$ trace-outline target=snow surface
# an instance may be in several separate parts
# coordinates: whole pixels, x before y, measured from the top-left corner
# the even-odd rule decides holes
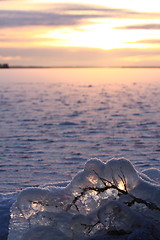
[[[131,162],[123,158],[119,159],[111,159],[106,164],[97,159],[92,159],[85,164],[84,170],[78,173],[66,187],[40,188],[32,188],[26,189],[19,193],[16,200],[12,206],[11,211],[10,231],[9,232],[8,240],[33,240],[38,239],[53,240],[66,240],[100,239],[116,239],[118,240],[122,238],[128,240],[134,239],[153,240],[160,240],[160,181],[153,184],[142,179],[131,163]]]
[[[152,184],[159,182],[160,176],[159,172],[160,166],[159,154],[160,150],[160,81],[160,69],[13,69],[8,70],[1,70],[0,79],[0,240],[6,240],[7,236],[10,217],[10,208],[18,194],[23,189],[30,187],[46,186],[51,191],[57,186],[66,187],[67,184],[76,193],[84,183],[89,184],[84,174],[84,164],[88,159],[97,157],[105,163],[108,159],[127,157],[138,171],[138,177]],[[140,191],[147,198],[146,184],[143,180],[136,191],[131,193],[141,197]],[[137,172],[130,167],[133,176],[126,182],[128,189],[132,188],[132,183],[137,184]],[[101,180],[97,182],[97,178],[88,172],[88,178],[97,183],[99,188],[104,186]],[[107,194],[112,198],[117,196],[117,189],[108,189]],[[85,164],[85,169],[94,168],[96,160]],[[87,207],[81,208],[81,215],[91,207],[89,202]],[[99,163],[97,170],[97,174],[103,170],[103,164]],[[146,229],[140,229],[144,239],[147,234]],[[121,173],[114,162],[116,174]],[[80,181],[78,185],[70,179],[74,178]],[[114,235],[108,235],[107,239],[114,239]],[[112,178],[112,174],[108,172],[109,182]],[[156,198],[157,194],[155,189],[153,198]],[[125,194],[121,200],[128,198]],[[121,183],[118,187],[124,189]],[[36,212],[36,203],[33,204]],[[106,194],[101,193],[102,198]],[[135,233],[140,230],[135,230],[132,239]],[[78,171],[82,172],[77,176]],[[150,210],[148,215],[152,215]],[[124,236],[118,238],[124,239]],[[103,177],[107,176],[103,173]]]

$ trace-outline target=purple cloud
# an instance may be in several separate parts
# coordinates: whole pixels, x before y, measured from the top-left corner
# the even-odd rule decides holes
[[[54,27],[61,26],[75,26],[83,24],[87,24],[89,19],[112,18],[147,18],[152,17],[150,18],[156,17],[154,18],[160,17],[160,13],[149,13],[137,12],[125,9],[103,8],[96,5],[76,4],[43,4],[44,10],[28,11],[30,10],[0,10],[0,27],[10,27],[33,26],[56,26]],[[121,27],[121,29],[133,29],[137,28],[140,29],[144,28],[148,29],[153,28],[159,28],[159,24],[150,24],[146,25],[141,25]]]
[[[130,30],[160,30],[160,24],[143,24],[141,25],[131,25],[119,27],[116,27],[116,29],[120,29],[121,30],[125,29]]]

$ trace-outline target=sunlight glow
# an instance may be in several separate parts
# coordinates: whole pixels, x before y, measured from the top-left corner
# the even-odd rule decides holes
[[[160,7],[159,0],[145,1],[133,0],[135,1],[121,0],[67,0],[14,0],[7,1],[2,0],[1,5],[2,17],[6,19],[0,23],[0,43],[1,47],[4,51],[0,58],[4,60],[10,59],[21,60],[22,52],[24,48],[24,55],[27,48],[32,52],[33,48],[40,51],[34,52],[39,56],[40,52],[45,49],[56,50],[57,56],[60,57],[60,51],[65,49],[64,54],[68,53],[71,61],[76,62],[71,58],[76,56],[77,62],[80,60],[88,66],[88,60],[91,64],[93,58],[95,64],[106,65],[106,62],[122,65],[123,60],[125,65],[148,61],[148,66],[150,62],[159,66],[160,36]],[[96,56],[86,60],[88,56],[84,56],[89,51]],[[81,57],[81,49],[85,49],[85,54]],[[99,59],[96,57],[99,52]],[[42,52],[42,61],[44,55]],[[63,56],[62,59],[68,58]],[[74,53],[76,49],[77,55]]]
[[[118,184],[118,188],[121,190],[125,190],[125,187],[123,182],[119,182]]]
[[[122,19],[119,20],[115,19],[110,20],[97,20],[94,24],[82,26],[78,28],[70,28],[66,27],[49,31],[43,34],[44,35],[39,35],[40,38],[53,39],[53,43],[49,41],[45,43],[47,44],[59,46],[76,47],[86,47],[97,48],[107,50],[107,49],[131,47],[143,48],[150,47],[150,44],[137,43],[137,42],[146,38],[149,38],[147,30],[138,30],[140,29],[130,30],[123,29],[121,30],[117,27],[125,26],[126,20]],[[152,21],[142,20],[132,20],[128,19],[127,21],[128,25],[137,24],[144,24],[149,23]],[[158,38],[159,34],[159,30],[152,30],[152,38]],[[156,45],[151,47],[158,47]]]
[[[94,175],[90,175],[88,178],[89,181],[93,184],[97,184],[98,182],[97,176],[96,178]],[[94,190],[93,192],[95,193]]]

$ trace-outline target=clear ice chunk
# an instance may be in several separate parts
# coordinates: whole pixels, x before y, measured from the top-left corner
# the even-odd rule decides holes
[[[79,172],[67,186],[62,188],[58,187],[40,188],[30,188],[22,191],[18,196],[11,208],[11,216],[8,240],[54,240],[81,240],[85,239],[108,240],[133,240],[137,239],[146,240],[160,240],[160,187],[157,176],[153,178],[154,173],[160,174],[156,171],[146,171],[143,179],[142,173],[137,172],[131,162],[123,158],[119,159],[111,159],[106,164],[97,159],[91,159],[86,163],[83,171]],[[156,179],[156,184],[153,183]]]

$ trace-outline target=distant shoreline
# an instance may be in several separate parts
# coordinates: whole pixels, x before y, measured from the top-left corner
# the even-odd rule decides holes
[[[139,68],[137,69],[142,68],[146,68],[144,69],[151,68],[160,68],[160,66],[8,66],[8,68],[2,67],[0,67],[0,69],[54,69],[69,68],[67,69],[71,68],[73,69],[80,68],[78,69],[85,68],[93,68],[91,69],[96,68]]]

